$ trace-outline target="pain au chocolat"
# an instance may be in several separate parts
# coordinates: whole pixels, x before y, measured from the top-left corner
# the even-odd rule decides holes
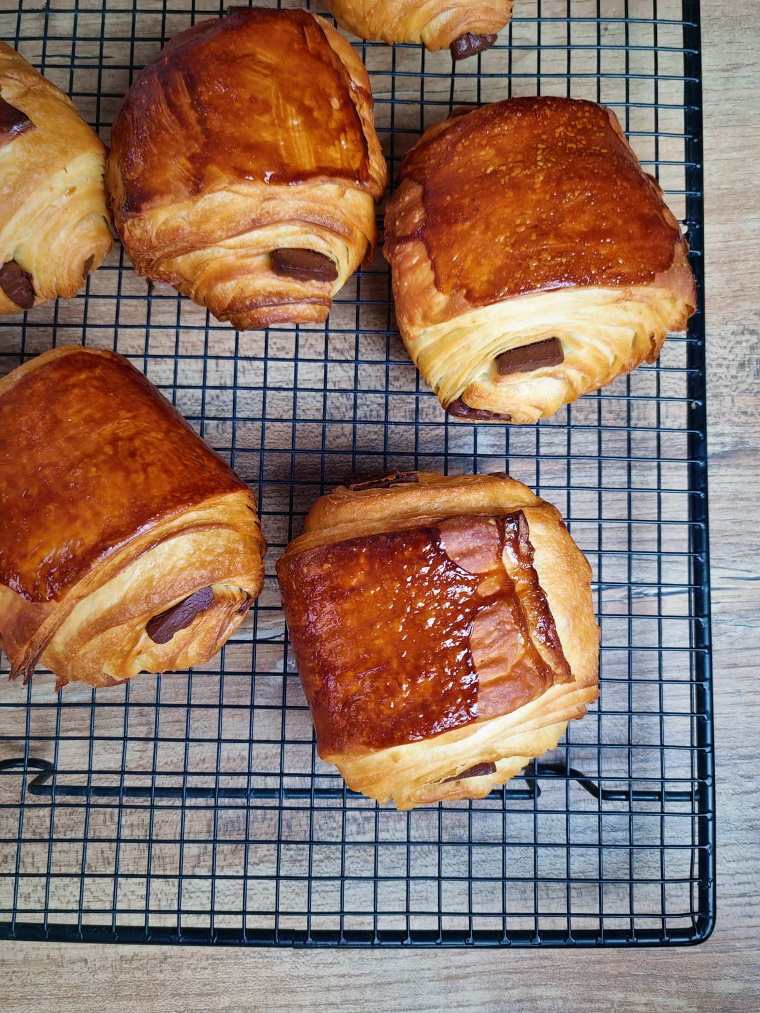
[[[512,12],[513,0],[381,0],[328,0],[329,9],[341,26],[363,39],[391,43],[421,43],[430,51],[449,49],[455,61],[490,49],[496,43],[497,35],[508,23]]]
[[[304,534],[293,541],[276,566],[294,655],[315,724],[319,756],[337,766],[350,788],[403,809],[443,800],[483,797],[559,742],[569,720],[582,717],[597,695],[598,630],[593,611],[589,565],[569,534],[557,510],[505,475],[447,477],[423,472],[350,477],[347,485],[318,500],[307,517]]]
[[[141,73],[126,96],[113,128],[107,178],[114,223],[137,272],[151,279],[168,283],[238,329],[257,328],[280,322],[323,322],[327,317],[333,297],[362,262],[371,256],[376,239],[376,202],[385,191],[386,167],[373,124],[373,103],[367,71],[349,43],[323,19],[302,10],[231,8],[225,17],[200,23],[176,36]]]
[[[153,385],[121,355],[74,346],[62,346],[29,361],[0,381],[0,645],[12,662],[11,676],[30,677],[38,661],[56,674],[58,687],[75,680],[97,687],[116,685],[141,671],[162,672],[209,661],[240,623],[262,588],[264,543],[251,491],[197,435]]]
[[[83,287],[89,274],[100,265],[112,246],[105,200],[105,147],[95,133],[81,118],[69,98],[34,69],[24,58],[7,44],[0,41],[0,314],[19,313],[57,297],[71,298]]]
[[[391,265],[397,322],[410,355],[449,414],[474,420],[528,423],[554,414],[561,406],[658,357],[667,332],[682,330],[696,306],[694,279],[687,259],[688,247],[656,181],[643,171],[611,110],[587,101],[545,97],[505,100],[472,111],[456,110],[447,120],[430,128],[403,160],[400,185],[387,204],[385,254]]]

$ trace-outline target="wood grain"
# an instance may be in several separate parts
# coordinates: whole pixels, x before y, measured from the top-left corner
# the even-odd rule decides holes
[[[760,6],[753,0],[703,2],[706,194],[706,239],[710,477],[718,811],[718,924],[711,939],[697,948],[676,950],[538,951],[294,951],[6,943],[0,953],[0,1008],[9,1013],[88,1011],[167,1013],[324,1010],[399,1011],[596,1011],[600,1010],[751,1013],[760,1009],[760,965],[757,942],[760,931],[760,790],[756,776],[760,698],[757,691],[758,582],[760,578],[760,538],[755,521],[760,483],[758,386],[760,334],[758,243],[760,175],[760,144],[755,113],[760,85],[757,39],[760,32]]]

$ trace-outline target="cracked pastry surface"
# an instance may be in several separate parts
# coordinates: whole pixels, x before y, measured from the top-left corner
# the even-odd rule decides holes
[[[557,743],[570,719],[582,716],[597,694],[598,633],[591,600],[590,570],[554,508],[505,475],[445,477],[422,471],[381,477],[351,476],[348,485],[317,501],[307,519],[304,534],[292,542],[276,566],[294,655],[316,727],[319,756],[337,766],[350,788],[401,808],[456,798],[482,797]]]
[[[588,101],[546,97],[510,99],[470,111],[457,109],[447,120],[430,128],[403,160],[400,184],[387,203],[385,254],[391,265],[396,314],[401,334],[414,362],[448,411],[466,418],[527,423],[554,414],[561,406],[658,357],[667,332],[683,329],[696,304],[694,280],[687,258],[688,246],[655,181],[642,170],[612,111]],[[526,346],[533,351],[518,362]]]
[[[264,543],[251,491],[197,435],[153,385],[120,354],[68,345],[43,353],[0,380],[0,568],[0,646],[11,660],[11,675],[29,678],[38,662],[56,673],[58,687],[79,680],[96,687],[115,685],[142,671],[161,672],[209,661],[240,623],[262,588]]]
[[[374,127],[372,97],[367,72],[349,43],[322,18],[301,10],[231,8],[225,17],[200,23],[173,38],[135,80],[113,126],[107,180],[115,225],[138,274],[168,283],[240,330],[282,322],[323,322],[334,297],[357,267],[372,254],[376,238],[376,202],[385,190],[386,168]]]
[[[72,299],[111,249],[112,238],[108,227],[104,179],[106,149],[94,131],[82,120],[68,96],[41,75],[15,50],[0,40],[0,315],[18,313],[59,297]]]

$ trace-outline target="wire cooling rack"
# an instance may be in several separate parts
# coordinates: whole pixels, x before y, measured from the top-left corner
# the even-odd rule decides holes
[[[273,944],[668,944],[698,942],[710,933],[714,916],[713,802],[706,523],[704,334],[701,310],[686,337],[669,337],[660,360],[534,427],[475,426],[447,419],[403,351],[394,323],[387,269],[380,255],[344,288],[326,324],[237,333],[165,286],[146,287],[117,248],[78,298],[2,320],[1,373],[55,344],[80,342],[129,355],[254,488],[270,548],[265,589],[246,623],[214,661],[189,673],[138,676],[125,686],[96,692],[75,684],[56,695],[52,676],[39,672],[27,688],[0,678],[0,935],[5,938]],[[600,700],[583,721],[572,723],[559,748],[484,801],[445,803],[402,814],[354,795],[316,754],[309,714],[289,650],[273,565],[316,497],[356,468],[379,466],[462,472],[507,470],[561,508],[594,569],[596,605],[603,631]],[[698,3],[687,0],[517,0],[514,19],[494,50],[452,67],[448,53],[357,43],[372,76],[379,133],[394,177],[402,154],[454,105],[538,93],[593,98],[614,108],[647,170],[657,174],[688,236],[702,300],[701,111]],[[0,0],[0,33],[67,93],[107,142],[109,127],[133,76],[172,35],[221,8],[201,0],[47,0]]]

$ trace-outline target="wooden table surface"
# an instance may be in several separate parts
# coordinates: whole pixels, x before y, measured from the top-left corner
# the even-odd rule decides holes
[[[760,76],[760,2],[703,0],[706,197],[706,241],[711,541],[717,771],[718,917],[714,936],[699,947],[668,950],[542,951],[311,951],[4,943],[0,952],[0,1009],[7,1013],[91,1011],[154,1013],[263,1010],[458,1011],[528,1010],[533,1011],[756,1011],[760,1010],[760,789],[756,771],[760,747],[760,700],[757,653],[759,627],[760,538],[756,518],[760,485],[760,413],[757,396],[760,373],[760,272],[756,246],[760,241],[760,133],[756,125]]]

